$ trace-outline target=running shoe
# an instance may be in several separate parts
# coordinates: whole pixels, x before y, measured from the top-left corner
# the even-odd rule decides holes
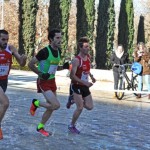
[[[73,99],[73,95],[70,95],[68,99],[68,101],[66,105],[67,109],[70,109],[71,105],[74,104]]]
[[[72,133],[74,133],[79,134],[80,132],[75,126],[69,125],[71,126],[68,126],[69,131]]]
[[[36,106],[35,106],[34,102],[38,100],[34,99],[33,98],[32,103],[30,109],[30,113],[33,117],[35,114],[35,112],[38,107]]]
[[[38,129],[36,130],[44,136],[48,137],[50,135],[49,132],[45,131],[44,128],[40,128],[42,129]]]
[[[3,138],[3,135],[1,127],[0,129],[0,140],[4,139]]]

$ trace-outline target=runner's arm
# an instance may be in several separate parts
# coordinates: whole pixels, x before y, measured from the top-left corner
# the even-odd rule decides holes
[[[9,48],[17,61],[19,64],[19,65],[23,67],[24,66],[25,66],[27,58],[26,54],[25,56],[24,54],[20,55],[17,50],[13,45],[9,45]]]
[[[69,62],[64,63],[63,65],[59,65],[57,69],[57,71],[60,71],[65,69],[69,69],[69,64],[70,66]]]
[[[50,76],[50,74],[48,73],[44,73],[38,70],[38,68],[36,66],[37,62],[38,64],[38,59],[35,57],[33,57],[31,61],[28,63],[28,67],[41,78],[45,80],[48,80]]]
[[[96,80],[93,75],[92,73],[91,75],[91,71],[89,75],[93,83],[97,82],[96,81]]]
[[[28,64],[28,66],[32,71],[38,75],[40,75],[38,74],[42,72],[39,72],[39,71],[36,66],[36,65],[38,62],[37,58],[35,57],[33,57]]]

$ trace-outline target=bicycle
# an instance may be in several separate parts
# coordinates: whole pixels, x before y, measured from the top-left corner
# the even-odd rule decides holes
[[[129,78],[126,72],[126,67],[131,66],[133,65],[131,64],[122,64],[124,65],[119,65],[118,64],[119,68],[118,67],[120,75],[119,77],[119,81],[118,86],[119,84],[119,90],[127,90],[125,89],[129,90],[131,89],[133,91],[137,91],[138,85],[137,75],[138,77],[137,73],[136,76],[131,69],[131,79]],[[126,92],[115,92],[116,97],[119,101],[120,100],[124,97],[124,93]],[[136,96],[137,96],[137,93],[132,93]]]

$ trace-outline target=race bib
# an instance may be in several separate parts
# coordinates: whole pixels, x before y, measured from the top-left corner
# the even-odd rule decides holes
[[[50,74],[55,74],[57,70],[58,66],[59,65],[50,65],[48,72]]]
[[[90,79],[88,78],[89,74],[87,73],[83,72],[82,71],[81,80],[86,81],[88,81]]]
[[[3,76],[8,75],[9,67],[9,65],[0,65],[0,76]]]

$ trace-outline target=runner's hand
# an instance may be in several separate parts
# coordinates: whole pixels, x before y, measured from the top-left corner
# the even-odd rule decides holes
[[[48,73],[39,73],[39,75],[38,73],[39,77],[45,80],[48,80],[50,76],[50,74]]]
[[[90,77],[92,81],[93,84],[94,82],[95,84],[96,80],[92,74],[90,72]]]
[[[20,56],[21,63],[20,61],[20,64],[21,66],[25,66],[27,60],[27,56],[23,54]]]
[[[84,82],[84,85],[88,87],[91,87],[93,84],[90,82]]]
[[[91,77],[92,83],[95,83],[96,81],[97,80],[93,77]]]

